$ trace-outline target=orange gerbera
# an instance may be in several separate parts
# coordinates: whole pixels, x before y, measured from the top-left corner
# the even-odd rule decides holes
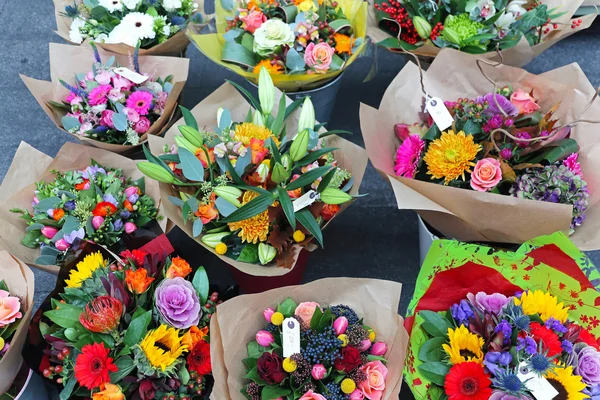
[[[356,39],[350,37],[344,34],[336,33],[333,39],[336,43],[335,47],[336,53],[341,54],[343,53],[352,54],[352,48]]]
[[[188,262],[184,259],[180,257],[175,257],[171,260],[171,264],[168,269],[166,273],[166,277],[170,279],[177,277],[186,278],[192,271],[192,270]]]
[[[130,269],[125,271],[125,282],[128,288],[131,292],[136,294],[140,294],[144,293],[155,279],[155,278],[147,276],[147,270],[143,268],[140,268],[134,271]]]
[[[63,209],[54,209],[53,212],[53,219],[57,221],[58,221],[64,217],[65,215],[65,213]]]
[[[211,196],[209,203],[205,204],[199,204],[197,212],[196,210],[195,215],[201,219],[203,224],[206,224],[213,220],[217,218],[219,215],[214,203],[216,197],[214,193]]]
[[[269,73],[270,74],[283,74],[283,66],[282,66],[275,62],[273,64],[272,61],[267,59],[268,60],[261,60],[254,68],[253,73],[258,74],[263,66],[264,66]]]
[[[181,337],[181,343],[185,345],[190,349],[191,349],[195,346],[198,341],[204,340],[204,338],[208,336],[208,331],[209,331],[208,327],[198,328],[197,326],[193,326]]]

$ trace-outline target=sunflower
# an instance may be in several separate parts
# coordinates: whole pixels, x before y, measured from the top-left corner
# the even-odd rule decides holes
[[[164,371],[178,361],[183,352],[188,350],[187,346],[182,344],[178,329],[162,324],[158,328],[147,333],[145,337],[139,345],[142,350],[150,365],[155,368]]]
[[[104,260],[102,254],[99,252],[95,253],[92,253],[88,255],[81,261],[77,264],[75,268],[70,271],[69,278],[65,280],[66,287],[70,288],[74,288],[81,287],[83,281],[92,277],[94,271],[101,267],[104,268],[106,265],[106,260]]]
[[[251,139],[265,140],[269,138],[269,137],[273,139],[276,145],[279,145],[279,141],[273,134],[269,129],[263,126],[259,126],[248,122],[243,122],[245,123],[238,124],[235,129],[234,136],[234,140],[241,142],[246,146],[250,145]]]
[[[250,218],[228,224],[230,231],[233,232],[240,230],[238,236],[241,237],[243,242],[254,243],[267,241],[267,236],[269,232],[269,217],[268,210],[266,210],[261,213]],[[258,193],[251,191],[246,191],[243,196],[242,205],[244,205],[260,195]]]
[[[467,362],[475,362],[481,364],[484,356],[482,349],[484,342],[483,338],[470,332],[463,324],[459,328],[448,330],[449,344],[443,344],[442,346],[444,350],[449,356],[451,364],[457,364]]]
[[[589,396],[581,392],[586,388],[586,384],[582,382],[582,377],[573,374],[573,366],[568,367],[558,368],[554,368],[552,372],[548,373],[545,377],[552,386],[559,392],[558,399],[573,400],[579,400],[588,399]]]
[[[481,145],[474,143],[473,135],[467,135],[462,131],[456,133],[452,130],[442,133],[441,137],[435,140],[430,144],[426,153],[423,159],[427,165],[428,170],[427,174],[432,175],[432,179],[440,179],[444,178],[444,184],[447,185],[452,181],[461,177],[464,182],[465,178],[465,172],[471,172],[471,167],[475,165],[474,160],[478,152],[482,149]]]
[[[521,306],[525,315],[532,315],[539,314],[543,321],[553,318],[563,323],[568,319],[568,308],[564,307],[563,303],[559,303],[556,297],[540,290],[535,291],[527,291],[523,292],[520,299],[515,298],[515,305]]]
[[[273,64],[271,60],[265,59],[266,60],[262,60],[253,68],[253,73],[257,74],[260,73],[261,68],[265,66],[265,68],[269,74],[283,74],[283,66],[277,63],[277,62]]]

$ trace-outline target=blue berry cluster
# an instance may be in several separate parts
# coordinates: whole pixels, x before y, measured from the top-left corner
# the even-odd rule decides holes
[[[349,399],[349,395],[343,393],[341,390],[340,386],[334,382],[331,382],[326,385],[327,394],[326,398],[329,400],[347,400]]]
[[[333,328],[329,327],[322,332],[308,331],[305,335],[307,342],[301,353],[308,362],[312,364],[323,364],[328,363],[332,364],[336,359],[340,357],[340,350],[342,342],[337,337]]]
[[[270,322],[266,328],[266,332],[267,331],[271,333],[274,333],[278,331],[280,329],[277,326],[271,323]]]
[[[357,324],[360,320],[358,316],[354,310],[348,306],[344,305],[338,305],[336,306],[332,306],[330,309],[332,313],[335,317],[334,319],[339,318],[337,317],[343,316],[347,319],[350,326]]]

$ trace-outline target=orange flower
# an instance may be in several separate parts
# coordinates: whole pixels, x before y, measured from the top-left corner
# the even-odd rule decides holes
[[[264,147],[264,140],[252,138],[250,141],[250,147],[252,154],[252,158],[251,162],[256,165],[261,163],[265,158],[268,153],[268,149]]]
[[[274,65],[270,60],[266,59],[268,60],[261,60],[254,68],[253,73],[258,74],[263,66],[269,73],[270,74],[283,74],[283,66],[279,65],[278,63],[274,63]]]
[[[134,211],[133,206],[130,201],[126,199],[123,203],[123,205],[128,211],[132,212]]]
[[[79,191],[87,189],[86,188],[86,184],[89,188],[89,181],[88,179],[84,179],[83,182],[79,183],[74,185],[74,188]]]
[[[215,197],[214,192],[208,204],[200,204],[196,213],[194,214],[201,219],[203,224],[206,224],[218,217],[218,212],[214,206]]]
[[[193,326],[181,337],[181,343],[191,349],[195,346],[195,344],[207,337],[209,329],[208,327],[198,328],[197,326]]]
[[[125,271],[125,282],[128,288],[131,292],[136,294],[140,294],[144,293],[155,279],[155,278],[147,276],[147,270],[143,268],[140,268],[135,271],[130,269]]]
[[[328,221],[332,219],[339,211],[340,207],[339,205],[333,205],[325,204],[321,212],[321,216],[323,217],[324,221]]]
[[[58,221],[64,217],[65,213],[63,209],[54,209],[53,212],[53,219],[57,221]]]
[[[343,53],[352,54],[352,48],[356,40],[344,34],[336,33],[333,38],[336,44],[335,47],[336,53],[341,54]]]
[[[192,271],[191,267],[187,261],[180,257],[175,257],[171,260],[171,264],[166,273],[166,278],[173,279],[171,278],[179,277],[184,278],[189,275]]]
[[[110,383],[106,383],[101,385],[101,392],[93,393],[92,400],[125,400],[125,397],[121,390],[119,386]]]
[[[213,163],[215,162],[214,149],[208,149],[205,145],[204,148],[198,148],[198,149],[195,154],[196,156],[201,162],[204,168],[208,168],[208,163],[207,159],[206,152],[208,152],[210,158],[210,162]]]
[[[93,216],[103,216],[103,217],[112,215],[113,214],[117,211],[117,208],[112,203],[108,202],[99,202],[95,208],[92,212]]]
[[[171,170],[177,175],[181,175],[182,174],[182,170],[176,167],[178,164],[174,162],[169,162],[168,165]]]

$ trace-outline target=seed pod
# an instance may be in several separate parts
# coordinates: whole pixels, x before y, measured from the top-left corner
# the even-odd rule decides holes
[[[277,254],[277,253],[276,249],[272,246],[263,243],[259,243],[258,248],[258,254],[259,260],[262,265],[266,265],[267,264],[273,260]]]

